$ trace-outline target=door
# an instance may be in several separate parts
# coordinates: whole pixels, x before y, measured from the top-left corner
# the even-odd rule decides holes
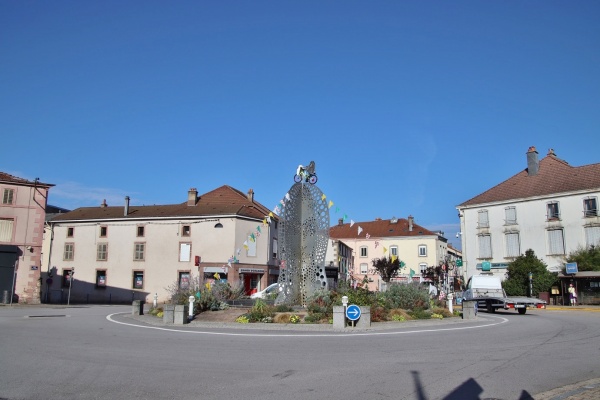
[[[13,290],[14,276],[16,264],[18,256],[18,248],[14,246],[1,245],[0,248],[0,298],[1,300],[5,290],[8,294],[8,301],[10,304],[10,297]]]

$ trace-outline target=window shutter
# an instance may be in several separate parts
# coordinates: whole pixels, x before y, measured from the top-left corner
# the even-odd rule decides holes
[[[506,256],[509,257],[517,257],[520,255],[519,238],[519,234],[517,233],[508,233],[510,234],[506,234]]]
[[[564,246],[563,229],[556,229],[548,231],[549,245],[549,254],[553,255],[554,254],[564,254]]]
[[[489,227],[488,210],[478,211],[478,221],[479,227]]]
[[[0,242],[10,242],[12,241],[13,229],[13,220],[11,219],[0,219]]]
[[[600,245],[600,227],[594,227],[596,226],[592,227],[586,227],[585,230],[586,242],[587,246],[592,246],[592,245],[596,246]]]
[[[479,236],[479,258],[490,258],[492,257],[491,240],[491,236],[489,235],[481,235],[483,236]]]
[[[505,212],[506,224],[511,225],[516,224],[516,208],[514,207],[507,207],[505,210]]]

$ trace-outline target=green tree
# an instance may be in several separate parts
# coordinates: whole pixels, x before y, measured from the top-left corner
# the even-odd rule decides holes
[[[384,282],[389,283],[392,277],[395,277],[403,264],[398,258],[394,258],[393,262],[391,257],[385,257],[381,258],[373,259],[372,262],[374,268],[381,277]]]
[[[569,254],[566,260],[568,262],[577,262],[578,271],[600,271],[600,246],[593,246],[581,247]],[[565,268],[563,268],[563,273],[565,272]]]
[[[543,261],[536,257],[532,249],[528,249],[525,254],[518,257],[507,266],[507,278],[502,284],[505,291],[508,296],[527,296],[529,291],[529,274],[532,273],[532,281],[533,297],[537,297],[540,292],[545,292],[550,291],[551,286],[557,282],[557,276],[547,270],[547,266]]]

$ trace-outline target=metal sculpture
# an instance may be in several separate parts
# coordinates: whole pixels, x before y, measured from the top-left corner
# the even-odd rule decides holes
[[[317,289],[327,289],[327,279],[325,273],[325,258],[329,236],[329,209],[323,193],[315,184],[317,180],[314,163],[312,160],[308,167],[299,166],[294,177],[295,182],[288,192],[290,198],[284,205],[279,224],[279,241],[281,253],[281,264],[279,280],[279,294],[274,304],[302,305],[306,307],[307,301]]]

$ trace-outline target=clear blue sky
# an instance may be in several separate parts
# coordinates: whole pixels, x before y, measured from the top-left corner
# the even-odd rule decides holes
[[[1,171],[57,185],[51,191],[49,204],[67,208],[98,205],[106,198],[109,205],[122,205],[127,194],[134,204],[168,204],[184,202],[191,186],[203,193],[226,184],[245,192],[253,187],[257,200],[272,209],[289,189],[297,165],[315,161],[321,189],[335,204],[330,217],[333,224],[343,213],[356,222],[413,215],[417,224],[443,232],[457,246],[458,217],[455,206],[525,169],[527,147],[536,146],[542,158],[551,147],[559,157],[576,166],[600,162],[597,143],[600,124],[600,1],[199,1],[0,1],[0,103]]]

